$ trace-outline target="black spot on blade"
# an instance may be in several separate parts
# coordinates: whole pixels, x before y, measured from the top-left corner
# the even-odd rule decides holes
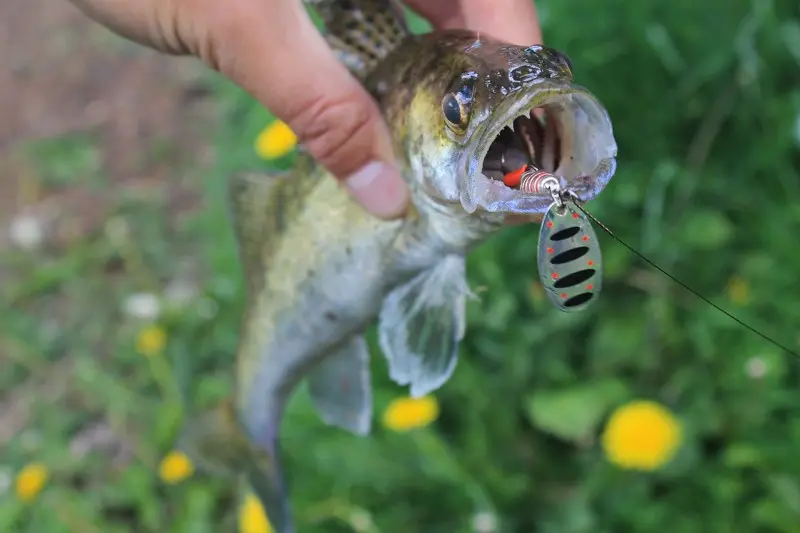
[[[555,281],[553,286],[560,289],[572,287],[589,279],[596,273],[595,269],[585,269],[570,274]]]
[[[567,300],[563,303],[564,306],[569,308],[578,306],[583,304],[587,302],[593,298],[594,294],[590,292],[586,292],[572,297]]]
[[[551,259],[550,262],[555,265],[564,264],[570,262],[583,256],[589,251],[589,248],[585,246],[573,248],[558,254]]]
[[[559,241],[567,239],[572,237],[580,232],[580,228],[576,226],[566,228],[557,232],[549,238],[554,241]]]

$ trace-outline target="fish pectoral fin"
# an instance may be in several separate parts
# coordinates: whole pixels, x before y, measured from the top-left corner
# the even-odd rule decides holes
[[[370,433],[372,413],[372,393],[369,364],[369,351],[363,336],[359,335],[352,338],[340,347],[336,352],[329,355],[312,369],[308,377],[308,383],[311,396],[319,415],[325,423],[337,426],[358,435],[366,435]]]
[[[466,282],[465,261],[463,256],[449,255],[434,267],[418,275],[410,281],[391,292],[384,301],[379,317],[379,343],[389,363],[390,378],[402,385],[410,385],[410,396],[419,397],[434,391],[447,381],[455,369],[459,345],[465,333],[466,298],[471,295]]]

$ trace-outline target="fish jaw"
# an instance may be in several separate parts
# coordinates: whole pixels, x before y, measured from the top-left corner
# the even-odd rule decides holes
[[[531,112],[535,108],[544,109],[547,114],[556,120],[561,147],[558,169],[548,169],[561,179],[561,187],[572,190],[584,203],[598,196],[613,177],[616,167],[617,147],[610,118],[601,103],[589,92],[577,85],[567,84],[540,83],[528,92],[496,109],[492,119],[486,121],[473,135],[464,155],[458,186],[461,205],[469,214],[478,210],[515,215],[537,216],[546,212],[553,200],[548,194],[535,195],[507,187],[503,182],[489,178],[483,173],[482,165],[492,143],[507,126],[513,127],[514,119]]]

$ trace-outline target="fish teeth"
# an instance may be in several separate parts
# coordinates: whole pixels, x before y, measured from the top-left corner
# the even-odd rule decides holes
[[[516,131],[515,128],[514,124],[519,116],[519,115],[512,117],[509,122],[508,126],[511,130],[515,132]]]

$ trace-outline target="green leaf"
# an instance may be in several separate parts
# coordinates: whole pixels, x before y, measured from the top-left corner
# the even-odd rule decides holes
[[[721,213],[715,211],[701,210],[687,215],[684,219],[682,230],[683,242],[688,246],[700,249],[717,249],[722,247],[730,241],[733,235],[734,227],[730,220]]]
[[[740,468],[753,467],[759,465],[762,461],[762,452],[755,445],[744,443],[734,443],[727,448],[723,456],[724,463],[730,467],[735,468]]]
[[[527,413],[533,425],[540,429],[565,440],[578,441],[588,436],[594,429],[610,406],[618,403],[627,395],[627,387],[620,381],[610,380],[558,390],[540,391],[532,394],[527,401]]]
[[[174,402],[165,402],[158,411],[152,437],[159,448],[167,447],[176,437],[180,430],[184,415],[182,406]]]
[[[218,530],[213,523],[212,517],[214,502],[212,495],[206,488],[198,485],[193,484],[187,486],[182,495],[183,496],[181,508],[171,529],[177,533],[210,533]]]
[[[404,10],[406,19],[406,22],[411,33],[418,34],[426,33],[431,31],[432,27],[429,21],[406,6],[404,6]]]
[[[771,492],[789,509],[795,514],[800,515],[800,486],[794,478],[785,474],[776,474],[769,477],[768,481],[771,488]]]
[[[44,185],[56,187],[80,183],[97,185],[101,174],[102,158],[101,153],[97,146],[97,141],[89,135],[76,133],[43,139],[29,143],[25,148],[27,158],[38,167],[39,178]]]
[[[14,531],[14,528],[19,521],[23,518],[24,510],[24,505],[15,499],[7,498],[0,505],[0,531]]]
[[[596,369],[601,370],[608,374],[623,366],[634,366],[639,369],[647,364],[649,352],[643,348],[643,334],[645,330],[646,315],[642,313],[629,313],[619,310],[615,315],[606,317],[601,328],[596,328],[589,338],[587,344],[589,355]]]
[[[158,529],[161,515],[161,507],[158,501],[153,499],[152,495],[155,489],[154,479],[151,471],[145,467],[137,464],[132,466],[125,470],[121,478],[119,485],[125,492],[125,498],[135,503],[138,512],[142,523],[153,529]]]

